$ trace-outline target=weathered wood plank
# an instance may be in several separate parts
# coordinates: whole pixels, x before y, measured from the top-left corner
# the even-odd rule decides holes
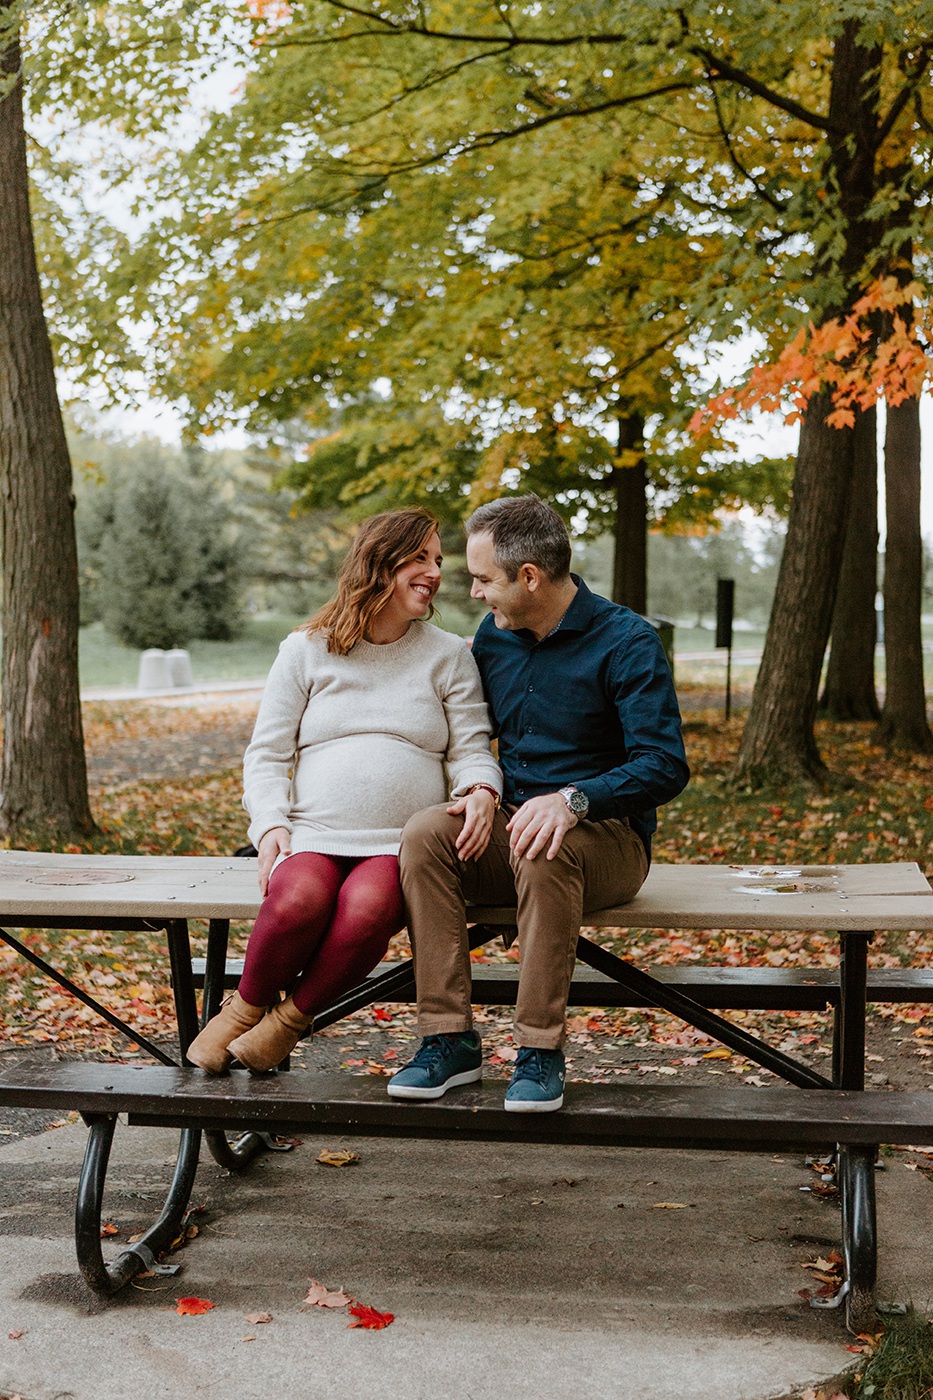
[[[586,913],[587,926],[633,928],[903,929],[933,929],[933,892],[915,862],[860,866],[761,866],[653,865],[643,889],[629,906]],[[63,920],[68,917],[253,918],[260,906],[255,860],[219,857],[66,855],[40,852],[2,851],[0,855],[0,921],[31,915]],[[514,924],[514,910],[483,906],[470,911],[475,921],[506,927]]]
[[[385,1081],[347,1075],[298,1073],[258,1078],[240,1072],[214,1079],[197,1071],[145,1066],[69,1064],[39,1070],[13,1069],[0,1076],[0,1104],[129,1114],[136,1123],[222,1127],[284,1127],[306,1131],[338,1130],[350,1134],[671,1146],[717,1146],[751,1150],[772,1146],[927,1142],[933,1140],[933,1093],[856,1092],[773,1088],[568,1084],[564,1110],[554,1115],[507,1115],[502,1107],[503,1082],[461,1088],[433,1103],[395,1102],[386,1097]]]

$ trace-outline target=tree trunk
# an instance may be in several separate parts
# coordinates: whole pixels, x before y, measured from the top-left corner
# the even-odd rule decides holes
[[[30,216],[21,77],[0,103],[0,375],[0,526],[3,598],[2,705],[4,737],[0,783],[0,830],[12,840],[59,840],[85,836],[94,829],[89,806],[78,683],[78,583],[70,460],[57,396],[51,347],[43,312]],[[20,69],[20,47],[14,41],[0,57],[0,71],[8,78]],[[9,21],[11,5],[2,5],[0,21]]]
[[[918,398],[911,398],[896,406],[888,406],[885,439],[885,490],[887,525],[884,578],[884,620],[886,685],[880,732],[883,739],[897,750],[919,753],[933,753],[933,736],[927,723],[921,633],[923,562],[920,522],[921,436]]]
[[[616,492],[616,513],[614,527],[614,559],[612,599],[643,615],[647,609],[647,472],[645,460],[641,450],[643,445],[644,419],[638,413],[619,416],[618,455],[639,453],[632,463],[617,467],[613,473]]]
[[[791,781],[821,782],[827,775],[813,733],[822,664],[832,619],[850,506],[855,428],[833,428],[825,421],[833,406],[831,395],[826,392],[811,397],[803,418],[788,531],[761,665],[734,775],[740,784],[752,786]],[[861,21],[847,20],[833,45],[826,179],[838,190],[839,224],[845,239],[837,262],[824,253],[815,270],[817,279],[824,270],[841,284],[839,305],[820,311],[825,319],[846,313],[861,289],[860,280],[882,233],[868,218],[875,185],[874,168],[881,50],[861,44]]]
[[[873,407],[858,415],[854,430],[852,496],[831,630],[831,645],[820,709],[831,720],[876,720],[881,716],[875,689],[876,610],[878,529],[877,514],[877,410]]]
[[[799,780],[821,781],[827,775],[813,733],[821,668],[828,639],[845,536],[851,489],[854,429],[835,429],[825,422],[831,406],[828,394],[811,398],[802,423],[794,489],[787,534],[764,651],[734,778],[747,785]]]

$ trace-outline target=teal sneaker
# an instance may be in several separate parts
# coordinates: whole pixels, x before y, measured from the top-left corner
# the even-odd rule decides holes
[[[390,1097],[413,1099],[435,1099],[441,1097],[449,1088],[481,1080],[482,1073],[482,1046],[479,1034],[474,1031],[460,1033],[435,1035],[424,1038],[414,1057],[389,1080],[387,1090]]]
[[[506,1095],[504,1105],[505,1111],[522,1112],[545,1112],[554,1111],[562,1107],[565,1078],[565,1059],[562,1051],[525,1047],[520,1050]]]

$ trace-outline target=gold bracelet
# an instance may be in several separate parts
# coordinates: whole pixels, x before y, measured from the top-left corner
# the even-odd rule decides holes
[[[469,795],[478,790],[484,790],[488,792],[493,796],[494,802],[494,810],[498,811],[501,805],[501,799],[499,794],[491,785],[483,783],[477,783],[470,788],[467,795]]]

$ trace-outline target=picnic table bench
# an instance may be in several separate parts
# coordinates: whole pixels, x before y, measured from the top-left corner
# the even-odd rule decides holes
[[[873,1315],[876,1256],[874,1165],[878,1144],[933,1141],[933,1092],[898,1093],[863,1089],[866,1001],[933,1001],[933,973],[924,969],[867,969],[867,948],[876,930],[933,929],[933,893],[917,865],[754,867],[655,864],[639,896],[622,908],[587,912],[587,927],[664,929],[693,928],[838,931],[839,969],[666,967],[645,972],[581,934],[571,1004],[661,1007],[795,1086],[722,1088],[569,1083],[563,1110],[551,1115],[506,1115],[500,1086],[467,1086],[434,1103],[389,1100],[382,1079],[314,1073],[258,1079],[240,1071],[214,1079],[187,1065],[183,1055],[199,1027],[195,987],[203,984],[202,1020],[213,1014],[237,970],[226,956],[230,920],[253,918],[260,904],[254,860],[211,857],[110,857],[2,851],[0,869],[0,938],[152,1055],[155,1066],[65,1062],[41,1070],[18,1068],[0,1075],[0,1105],[80,1111],[90,1131],[75,1205],[78,1265],[90,1286],[103,1295],[114,1292],[145,1268],[177,1270],[158,1260],[174,1239],[192,1190],[202,1137],[220,1165],[240,1170],[280,1134],[298,1131],[451,1139],[775,1151],[837,1151],[845,1279],[832,1305],[844,1302],[848,1327],[862,1331]],[[182,1056],[180,1065],[19,940],[9,928],[165,930]],[[117,1116],[123,1112],[131,1125],[181,1129],[175,1172],[160,1216],[142,1238],[109,1260],[103,1257],[100,1234],[103,1191]],[[776,1010],[833,1008],[835,1027],[832,1072],[825,1076],[718,1014],[722,1010],[751,1007]],[[370,1004],[411,1000],[414,989],[411,964],[384,965],[315,1021],[320,1028]],[[515,1002],[515,969],[475,965],[473,999],[492,1006]],[[470,910],[474,948],[514,926],[514,909],[477,907]],[[192,959],[188,923],[193,918],[208,923],[206,959]]]

